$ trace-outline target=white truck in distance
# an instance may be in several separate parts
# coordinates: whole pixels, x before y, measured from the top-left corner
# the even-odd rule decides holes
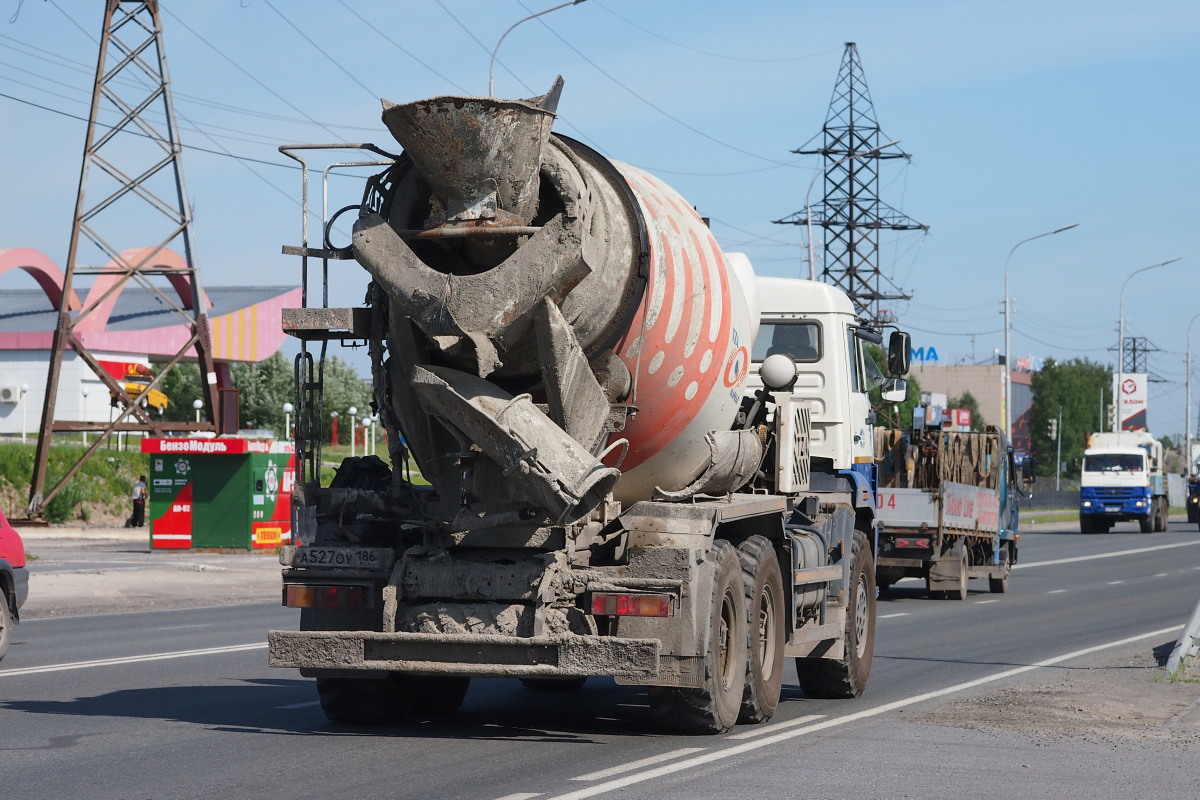
[[[800,686],[811,697],[855,697],[865,689],[871,665],[875,621],[873,444],[867,391],[884,378],[863,347],[882,338],[864,326],[841,291],[811,282],[756,279],[746,257],[722,253],[693,206],[657,178],[550,131],[561,83],[534,100],[449,97],[385,107],[384,121],[405,149],[385,171],[368,180],[350,247],[285,247],[306,259],[354,258],[371,276],[367,309],[285,309],[284,328],[304,341],[297,363],[297,489],[294,499],[296,547],[282,548],[284,605],[301,609],[299,629],[269,632],[269,662],[315,678],[323,710],[334,721],[391,721],[456,711],[473,676],[513,677],[536,689],[577,689],[591,675],[647,686],[651,716],[665,729],[710,734],[771,718],[780,700],[784,657],[794,657]],[[319,485],[322,379],[309,342],[365,338],[373,359],[373,404],[389,434],[390,467],[375,457],[346,460],[329,488]],[[896,331],[890,344],[889,371],[900,376],[908,369],[909,337]],[[430,487],[407,480],[410,454]],[[888,397],[903,399],[904,380],[893,377]],[[282,148],[303,164],[313,148]]]
[[[1119,521],[1137,521],[1142,533],[1166,531],[1169,509],[1168,485],[1163,470],[1162,444],[1152,435],[1144,431],[1117,431],[1089,435],[1082,465],[1080,485],[1080,526],[1083,533],[1106,533]]]

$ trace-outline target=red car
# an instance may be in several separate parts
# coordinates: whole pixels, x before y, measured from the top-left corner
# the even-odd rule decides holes
[[[28,574],[24,544],[19,534],[10,524],[0,511],[0,660],[7,653],[12,636],[13,627],[19,620],[19,610],[28,595]]]

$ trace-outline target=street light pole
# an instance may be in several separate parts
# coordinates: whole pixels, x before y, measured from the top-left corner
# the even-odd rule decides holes
[[[285,402],[282,407],[285,413],[285,439],[289,441],[291,440],[291,414],[294,408],[293,404],[289,402]]]
[[[27,405],[24,398],[28,392],[29,388],[28,384],[24,383],[20,385],[20,397],[22,408],[22,444],[25,444],[27,439],[26,410]]]
[[[357,428],[357,421],[356,416],[358,408],[351,405],[348,410],[350,422],[351,446],[351,458],[355,457],[355,452]]]
[[[1191,380],[1192,368],[1192,358],[1191,335],[1192,324],[1200,317],[1200,312],[1192,317],[1187,328],[1186,389],[1185,420],[1185,441],[1184,452],[1189,475],[1193,472],[1192,451],[1191,445],[1193,437],[1192,428],[1192,384]]]
[[[1006,258],[1004,272],[1004,373],[1003,422],[1005,434],[1011,443],[1012,437],[1012,399],[1010,341],[1010,310],[1011,302],[1009,294],[1009,263],[1015,250],[1025,243],[1060,233],[1078,227],[1078,222],[1021,240],[1014,245]]]
[[[488,91],[489,97],[494,97],[494,65],[499,48],[509,33],[518,26],[523,23],[567,6],[578,4],[584,2],[584,0],[571,0],[525,17],[512,24],[504,33],[500,38],[491,54],[489,65],[489,87]]]
[[[1119,336],[1117,361],[1118,359],[1118,370],[1113,402],[1113,431],[1118,433],[1121,429],[1121,395],[1124,376],[1124,292],[1130,280],[1139,273],[1164,266],[1179,261],[1183,257],[1176,257],[1163,262],[1140,268],[1131,273],[1122,284],[1119,297]]]
[[[811,195],[817,179],[827,174],[830,169],[856,157],[877,154],[885,148],[898,144],[901,140],[895,140],[861,152],[853,152],[842,158],[826,166],[817,172],[811,181],[806,194],[806,223],[808,242],[808,252],[809,280],[817,280],[815,268],[815,260],[812,225]]]

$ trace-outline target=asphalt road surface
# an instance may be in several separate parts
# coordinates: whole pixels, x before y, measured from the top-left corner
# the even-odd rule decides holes
[[[1127,679],[1133,662],[1171,645],[1200,596],[1200,537],[1195,526],[1173,521],[1165,534],[1113,533],[1086,537],[1064,525],[1025,533],[1008,595],[989,594],[986,581],[974,580],[965,602],[927,599],[918,581],[903,581],[880,599],[874,667],[867,693],[853,701],[808,700],[785,675],[785,699],[773,721],[714,738],[661,735],[651,726],[643,689],[594,678],[578,693],[542,693],[526,690],[516,681],[476,680],[459,715],[385,728],[331,725],[319,710],[312,681],[266,666],[266,630],[296,626],[298,614],[248,592],[235,604],[27,619],[16,629],[16,643],[0,666],[0,793],[11,798],[379,798],[549,800],[553,798],[971,797],[1026,798],[1192,797],[1200,794],[1200,726],[1187,730],[1197,712],[1173,720],[1184,728],[1164,732],[1158,720],[1113,734],[1039,728],[1038,691],[1076,677]],[[101,543],[77,543],[32,563],[33,584],[101,552],[128,571],[162,568],[158,555]],[[1017,690],[1035,701],[1028,728],[974,726],[987,708]],[[1200,687],[1139,677],[1134,688],[1149,705],[1165,692],[1194,700]],[[1080,719],[1109,692],[1102,683],[1077,703]],[[228,581],[218,562],[209,575]]]

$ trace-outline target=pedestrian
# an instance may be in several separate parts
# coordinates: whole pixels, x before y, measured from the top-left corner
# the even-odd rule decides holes
[[[145,518],[145,508],[147,492],[146,478],[143,474],[134,483],[132,489],[133,512],[130,518],[129,527],[140,527],[144,526]]]

